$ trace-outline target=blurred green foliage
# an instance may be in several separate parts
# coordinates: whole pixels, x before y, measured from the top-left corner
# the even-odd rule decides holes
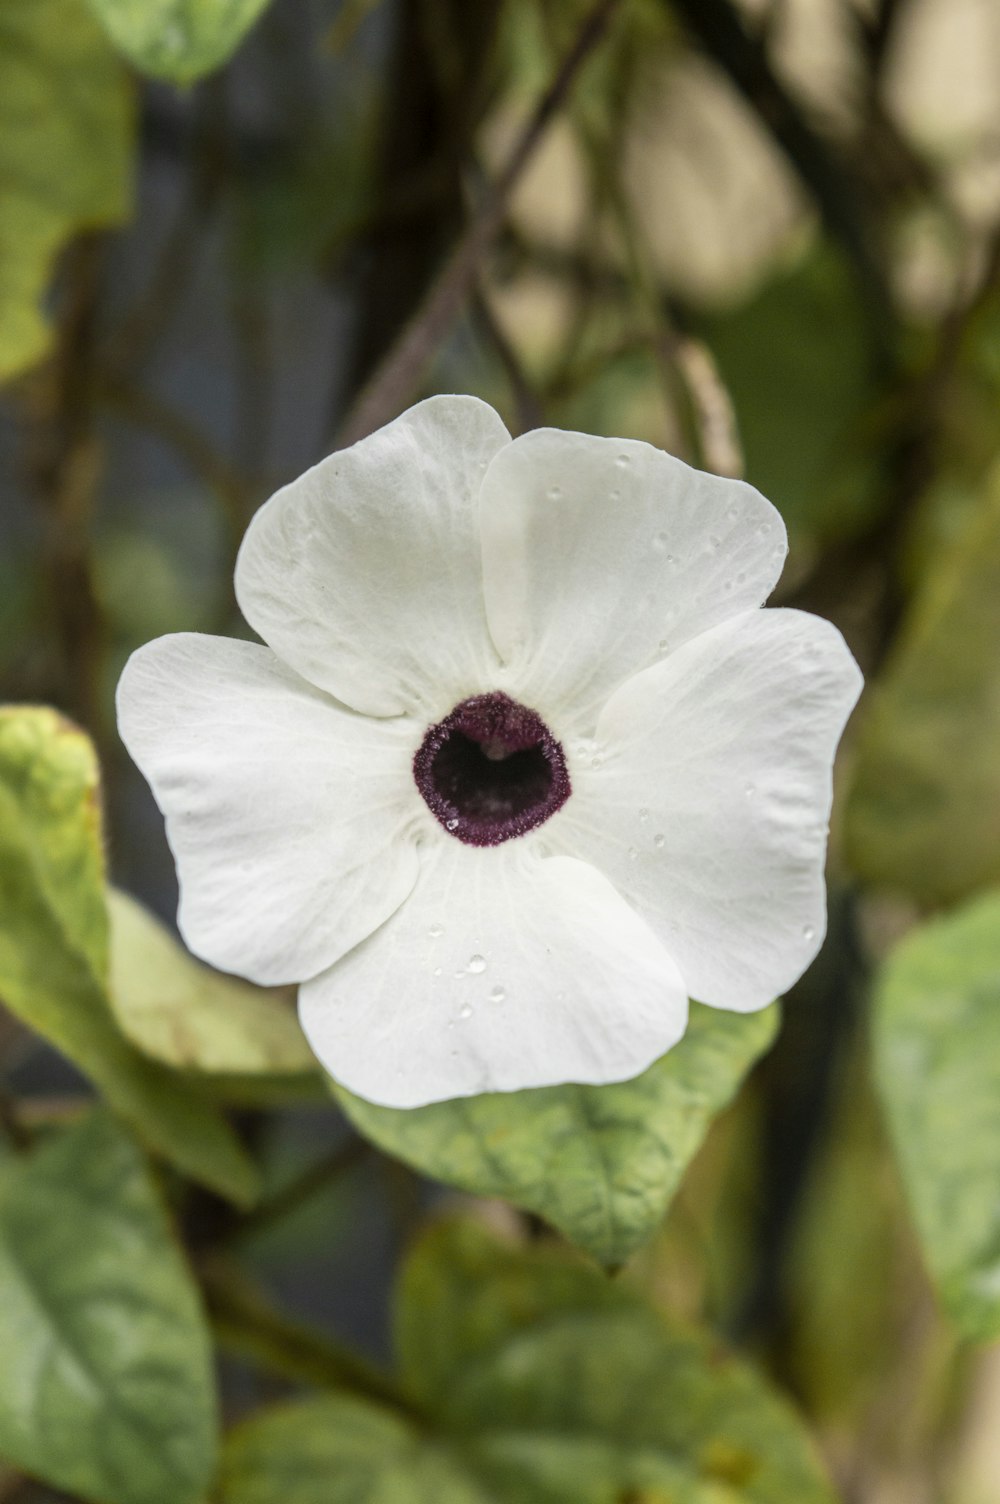
[[[218,67],[233,52],[269,0],[88,0],[91,9],[103,24],[111,40],[135,66],[152,75],[185,85]]]
[[[80,0],[5,0],[0,12],[0,381],[15,375],[45,354],[51,336],[41,307],[57,254],[80,229],[121,223],[130,211],[134,127],[132,100],[125,71]]]

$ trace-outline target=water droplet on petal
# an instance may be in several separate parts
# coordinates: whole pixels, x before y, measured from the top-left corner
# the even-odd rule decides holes
[[[752,798],[756,793],[756,786],[752,783],[747,783],[745,786],[745,793],[747,796]]]
[[[486,970],[487,963],[485,958],[481,955],[475,953],[470,959],[468,963],[468,971],[473,974],[480,974]]]
[[[506,992],[504,988],[498,986],[493,988],[489,995],[491,1002],[500,1003],[504,1001],[506,997]]]
[[[655,535],[653,541],[653,546],[655,550],[661,552],[666,548],[667,541],[667,533],[661,532]]]
[[[628,848],[628,858],[633,861],[637,859],[639,853],[636,847],[632,846]]]
[[[815,927],[807,925],[803,927],[802,933],[805,940],[810,941],[814,940],[816,935]]]
[[[429,937],[433,939],[440,938],[444,932],[444,927],[440,924],[434,924],[429,927],[428,933]]]
[[[638,812],[639,820],[644,823],[649,820],[649,810],[646,808],[640,808]]]
[[[665,844],[665,836],[661,833],[657,833],[654,837],[654,846],[658,849],[662,849]]]
[[[472,1016],[473,1010],[470,1004],[466,1003],[459,1009],[459,1017],[464,1020],[466,1020]]]
[[[436,978],[443,974],[443,968],[439,966],[433,969],[433,974]]]
[[[562,497],[562,489],[558,486],[551,486],[548,492],[548,496],[549,500],[556,501]]]
[[[458,827],[459,821],[456,817],[445,821],[446,829],[453,831]]]
[[[622,467],[628,467],[631,463],[631,459],[629,455],[625,453],[621,453],[616,458],[616,464]]]
[[[728,509],[727,514],[730,520],[737,520],[740,514],[739,509],[735,504]]]

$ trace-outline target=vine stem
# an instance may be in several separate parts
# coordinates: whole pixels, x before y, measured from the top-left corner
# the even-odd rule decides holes
[[[507,161],[408,325],[357,399],[338,436],[338,447],[345,447],[381,427],[399,412],[416,386],[429,359],[447,333],[468,296],[474,291],[480,261],[501,230],[511,193],[556,112],[566,99],[585,60],[603,37],[621,0],[597,0],[515,145]]]

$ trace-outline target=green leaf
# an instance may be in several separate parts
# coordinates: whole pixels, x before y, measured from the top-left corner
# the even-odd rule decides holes
[[[440,1445],[423,1438],[414,1424],[374,1404],[344,1395],[333,1395],[278,1407],[240,1426],[230,1437],[224,1452],[220,1497],[224,1504],[361,1504],[489,1504],[490,1496],[482,1492]]]
[[[397,1329],[402,1373],[412,1392],[462,1438],[483,1431],[483,1461],[510,1455],[518,1438],[603,1443],[618,1458],[618,1487],[670,1487],[675,1480],[726,1485],[735,1498],[762,1504],[827,1504],[832,1497],[809,1445],[792,1413],[745,1364],[722,1355],[711,1337],[664,1320],[631,1291],[551,1248],[518,1249],[498,1242],[474,1222],[439,1223],[418,1245],[404,1273],[398,1302]],[[635,1466],[657,1459],[659,1476],[646,1483]],[[496,1449],[492,1441],[496,1432],[508,1433]],[[620,1494],[594,1493],[594,1498],[619,1498]]]
[[[197,962],[178,943],[164,925],[129,895],[111,888],[107,897],[111,929],[110,962],[110,1001],[123,1032],[144,1052],[175,1067],[224,1074],[274,1074],[308,1072],[316,1065],[290,1004],[272,993],[215,972]]]
[[[927,904],[952,901],[1000,878],[1000,589],[1000,470],[994,471],[954,547],[928,576],[913,604],[882,681],[870,693],[868,716],[860,737],[856,773],[847,808],[847,849],[854,868],[864,878],[908,893]]]
[[[499,1243],[474,1223],[444,1223],[422,1239],[402,1278],[397,1326],[402,1375],[415,1406],[407,1413],[334,1395],[257,1416],[233,1433],[224,1456],[222,1504],[350,1504],[361,1498],[387,1504],[615,1504],[627,1499],[659,1504],[830,1504],[833,1498],[794,1415],[746,1366],[722,1356],[708,1337],[669,1325],[635,1295],[553,1247],[527,1251]]]
[[[877,1077],[927,1261],[945,1306],[965,1336],[984,1340],[1000,1335],[1000,953],[1000,891],[993,891],[946,917],[928,922],[907,936],[882,967],[874,1002]]]
[[[142,72],[177,83],[189,83],[221,66],[233,53],[270,0],[88,0],[113,42]]]
[[[820,245],[736,310],[708,321],[704,332],[734,406],[745,457],[747,478],[778,506],[793,537],[843,537],[864,523],[873,500],[875,476],[867,454],[864,429],[877,395],[866,317],[853,282],[842,262],[828,247]]]
[[[130,1121],[147,1144],[196,1179],[239,1202],[251,1201],[257,1193],[256,1169],[222,1115],[181,1078],[141,1054],[125,1039],[114,1021],[107,995],[107,929],[100,830],[98,766],[88,737],[50,709],[29,707],[0,709],[0,913],[0,998],[15,1015],[55,1046],[94,1082],[111,1105]]]
[[[0,1453],[20,1469],[99,1504],[197,1504],[213,1471],[216,1445],[216,1410],[210,1346],[196,1292],[140,1152],[109,1116],[99,1111],[4,1172],[0,1192]]]
[[[607,1086],[567,1086],[466,1098],[405,1111],[374,1106],[335,1086],[336,1097],[355,1126],[382,1149],[431,1176],[480,1195],[501,1197],[541,1216],[606,1267],[619,1266],[657,1227],[713,1117],[728,1103],[751,1064],[771,1044],[779,1021],[776,1007],[755,1015],[731,1015],[692,1003],[688,1032],[677,1046],[637,1079]]]
[[[78,230],[119,223],[129,212],[133,116],[130,90],[123,69],[81,0],[5,0],[0,9],[0,381],[12,377],[45,355],[51,335],[40,305],[58,252]]]
[[[784,1279],[788,1316],[783,1347],[783,1371],[790,1376],[798,1400],[826,1425],[850,1432],[860,1427],[879,1395],[891,1391],[904,1361],[911,1380],[928,1349],[922,1349],[919,1357],[907,1349],[906,1336],[925,1283],[883,1119],[870,1078],[867,1039],[844,1064],[825,1142],[811,1169],[794,1228]]]

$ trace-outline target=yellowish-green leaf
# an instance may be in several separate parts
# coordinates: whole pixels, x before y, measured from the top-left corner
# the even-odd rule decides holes
[[[116,46],[143,72],[178,83],[189,83],[221,66],[235,50],[270,0],[88,0]]]
[[[144,1052],[175,1067],[224,1074],[271,1074],[308,1072],[316,1065],[290,1003],[271,992],[217,973],[196,961],[149,911],[125,893],[112,889],[107,896],[111,929],[110,954],[110,997],[112,1008],[124,1033]]]
[[[50,709],[27,707],[0,709],[0,1001],[69,1058],[93,1081],[110,1104],[131,1122],[145,1142],[191,1176],[241,1203],[253,1200],[257,1192],[256,1169],[223,1116],[180,1077],[140,1053],[121,1033],[111,1012],[107,994],[107,934],[99,808],[99,775],[93,747],[85,735]]]
[[[911,933],[890,956],[878,979],[874,1014],[877,1076],[925,1255],[945,1306],[965,1336],[986,1341],[1000,1334],[1000,891],[995,890],[949,916],[931,921]]]
[[[58,252],[77,230],[119,223],[129,213],[131,155],[134,131],[131,92],[123,68],[82,0],[4,0],[0,8],[0,381],[14,376],[45,355],[50,333],[41,306]]]
[[[0,1454],[23,1470],[97,1504],[199,1504],[213,1470],[216,1445],[216,1408],[210,1344],[198,1297],[141,1154],[110,1116],[99,1111],[4,1171],[0,1191]]]
[[[847,838],[851,863],[863,877],[932,903],[953,901],[1000,877],[1000,474],[995,471],[950,553],[925,578],[883,679],[874,689],[860,742],[857,770],[847,809]]]
[[[692,1004],[688,1032],[677,1046],[637,1079],[607,1086],[567,1086],[466,1098],[406,1111],[374,1106],[336,1087],[337,1099],[356,1127],[380,1147],[425,1173],[478,1195],[503,1197],[544,1218],[606,1267],[619,1266],[658,1225],[713,1117],[728,1103],[755,1059],[770,1045],[778,1024],[778,1008],[751,1015],[735,1015]]]

